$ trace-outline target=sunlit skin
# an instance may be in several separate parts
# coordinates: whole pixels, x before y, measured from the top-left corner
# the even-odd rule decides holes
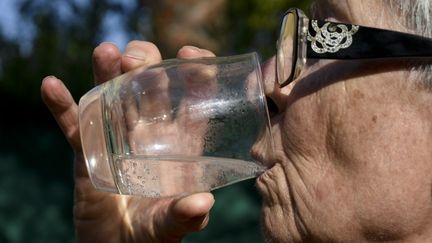
[[[123,90],[130,90],[120,97],[125,114],[124,118],[128,143],[130,147],[130,154],[146,155],[159,154],[197,157],[203,153],[205,142],[204,138],[207,131],[209,119],[205,116],[198,116],[202,111],[196,106],[216,95],[216,75],[215,68],[207,65],[192,63],[184,63],[177,68],[165,70],[153,69],[148,72],[140,72],[147,67],[137,69],[140,73],[139,87],[143,90],[137,90],[129,86]],[[203,182],[203,178],[210,180],[210,178],[203,177],[202,167],[197,163],[180,161],[173,164],[171,160],[165,160],[159,157],[154,167],[151,162],[146,165],[139,161],[139,170],[148,169],[155,180],[146,180],[145,187],[150,189],[162,196],[169,196],[205,190],[206,188]],[[193,54],[193,47],[187,47],[180,51],[179,58],[185,58]],[[127,180],[131,183],[136,185],[142,183],[142,176],[130,175]],[[180,84],[184,85],[185,92],[183,97],[174,94],[180,88]],[[209,51],[202,51],[207,56],[213,56]],[[175,69],[177,76],[172,75]],[[91,141],[93,136],[88,136]],[[123,168],[128,168],[127,163]],[[177,105],[176,99],[180,100]],[[144,79],[145,74],[149,75]],[[139,92],[138,96],[134,92]]]
[[[261,152],[259,146],[255,147],[254,156],[261,159],[270,169],[257,180],[257,186],[263,198],[262,221],[264,232],[269,242],[365,242],[376,241],[413,242],[429,242],[432,238],[432,209],[431,184],[432,178],[431,93],[420,85],[420,81],[403,61],[349,61],[309,60],[303,74],[291,84],[281,89],[277,84],[274,59],[270,59],[262,67],[266,94],[273,100],[277,107],[271,118],[276,153],[270,154]],[[43,81],[42,92],[45,102],[50,108],[76,153],[76,183],[75,219],[78,241],[83,242],[115,242],[134,239],[138,242],[179,242],[186,233],[202,229],[206,224],[213,199],[210,193],[196,194],[180,199],[167,199],[161,200],[137,199],[98,192],[93,189],[88,179],[82,158],[77,130],[77,107],[66,89],[59,80],[49,76]],[[95,49],[94,60],[95,80],[100,83],[140,65],[147,65],[160,61],[160,55],[156,47],[150,43],[136,41],[129,44],[124,56],[111,44],[103,44]],[[381,5],[384,1],[369,0],[365,1],[328,1],[320,0],[317,7],[316,18],[329,19],[363,25],[405,31]],[[186,46],[179,51],[178,57],[198,57],[212,54],[207,51]]]
[[[409,72],[409,68],[402,61],[309,61],[304,74],[288,86],[281,89],[274,85],[274,60],[270,60],[263,68],[268,96],[272,98],[280,110],[272,119],[277,152],[264,160],[273,167],[258,179],[257,185],[263,197],[263,224],[265,232],[270,242],[365,242],[372,241],[429,242],[432,236],[432,211],[431,190],[432,164],[431,107],[432,97],[431,92],[422,88],[415,76]],[[399,30],[403,30],[401,26],[393,25],[378,1],[320,1],[318,7],[321,19],[326,17],[339,21]]]
[[[67,89],[59,79],[49,76],[44,79],[41,88],[42,96],[44,101],[51,111],[73,149],[75,153],[75,185],[74,218],[77,242],[179,242],[187,233],[199,230],[205,227],[208,221],[208,214],[214,202],[212,194],[208,193],[196,194],[181,198],[152,199],[124,196],[96,191],[89,180],[82,153],[78,129],[78,107]],[[151,65],[160,61],[161,56],[157,48],[149,42],[142,42],[134,41],[129,43],[123,55],[113,44],[103,43],[94,50],[93,58],[95,83],[100,84],[134,68]],[[178,51],[178,58],[189,58],[214,56],[211,52],[191,47],[185,47]]]

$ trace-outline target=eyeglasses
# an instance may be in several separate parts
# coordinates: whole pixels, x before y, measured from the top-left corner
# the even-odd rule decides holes
[[[418,57],[423,57],[432,56],[432,39],[406,33],[349,24],[332,22],[317,20],[309,20],[301,10],[293,7],[286,12],[282,22],[280,36],[277,45],[277,74],[279,85],[282,87],[287,85],[295,79],[299,77],[308,58],[323,59],[362,59],[385,58]]]

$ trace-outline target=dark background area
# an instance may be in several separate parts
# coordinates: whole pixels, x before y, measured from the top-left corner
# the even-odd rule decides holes
[[[263,60],[274,54],[279,23],[285,10],[291,5],[306,9],[310,1],[288,0],[238,0],[234,1],[216,0],[88,0],[1,0],[0,7],[9,6],[3,9],[4,15],[0,20],[0,108],[1,112],[0,127],[0,242],[74,242],[74,231],[72,219],[73,190],[72,164],[73,154],[61,132],[48,110],[43,104],[40,97],[40,84],[45,75],[54,75],[62,79],[71,91],[76,101],[92,86],[91,54],[94,48],[102,41],[114,41],[122,49],[128,40],[137,39],[153,41],[160,47],[164,57],[174,57],[176,50],[185,44],[192,44],[212,50],[218,55],[240,54],[249,51],[257,51]],[[260,199],[255,189],[253,179],[214,191],[216,199],[208,229],[185,238],[184,242],[264,242],[259,225],[260,210]]]

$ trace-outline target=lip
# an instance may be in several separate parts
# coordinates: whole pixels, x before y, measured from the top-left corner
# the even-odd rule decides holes
[[[268,166],[266,170],[259,173],[257,173],[257,178],[256,176],[257,182],[257,184],[260,184],[260,181],[264,179],[263,178],[267,176],[268,172],[273,168],[274,168],[274,164],[273,166],[269,167]]]
[[[279,156],[275,155],[278,153],[273,149],[275,149],[274,146],[273,146],[271,151],[267,151],[261,147],[261,148],[254,147],[251,151],[251,156],[253,160],[262,165],[266,168],[262,171],[258,173],[256,178],[258,183],[261,179],[262,181],[265,176],[278,164]]]
[[[274,164],[273,166],[269,167],[264,171],[257,175],[255,185],[258,192],[262,197],[264,201],[263,201],[265,205],[267,201],[267,200],[270,196],[269,193],[269,189],[267,184],[268,180],[271,176],[271,169],[274,168]]]

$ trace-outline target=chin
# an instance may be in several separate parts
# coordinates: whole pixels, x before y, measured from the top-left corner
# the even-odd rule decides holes
[[[303,238],[298,227],[298,221],[297,223],[295,213],[291,204],[291,200],[286,182],[286,178],[280,175],[281,171],[281,166],[277,164],[276,165],[262,174],[257,180],[256,187],[262,198],[261,224],[262,230],[268,242],[302,242]]]
[[[261,225],[262,231],[267,242],[272,243],[283,243],[300,242],[304,242],[299,232],[290,232],[294,228],[289,226],[289,219],[284,222],[275,222],[279,220],[274,220],[278,216],[271,215],[265,213],[266,210],[263,208],[262,212]]]

